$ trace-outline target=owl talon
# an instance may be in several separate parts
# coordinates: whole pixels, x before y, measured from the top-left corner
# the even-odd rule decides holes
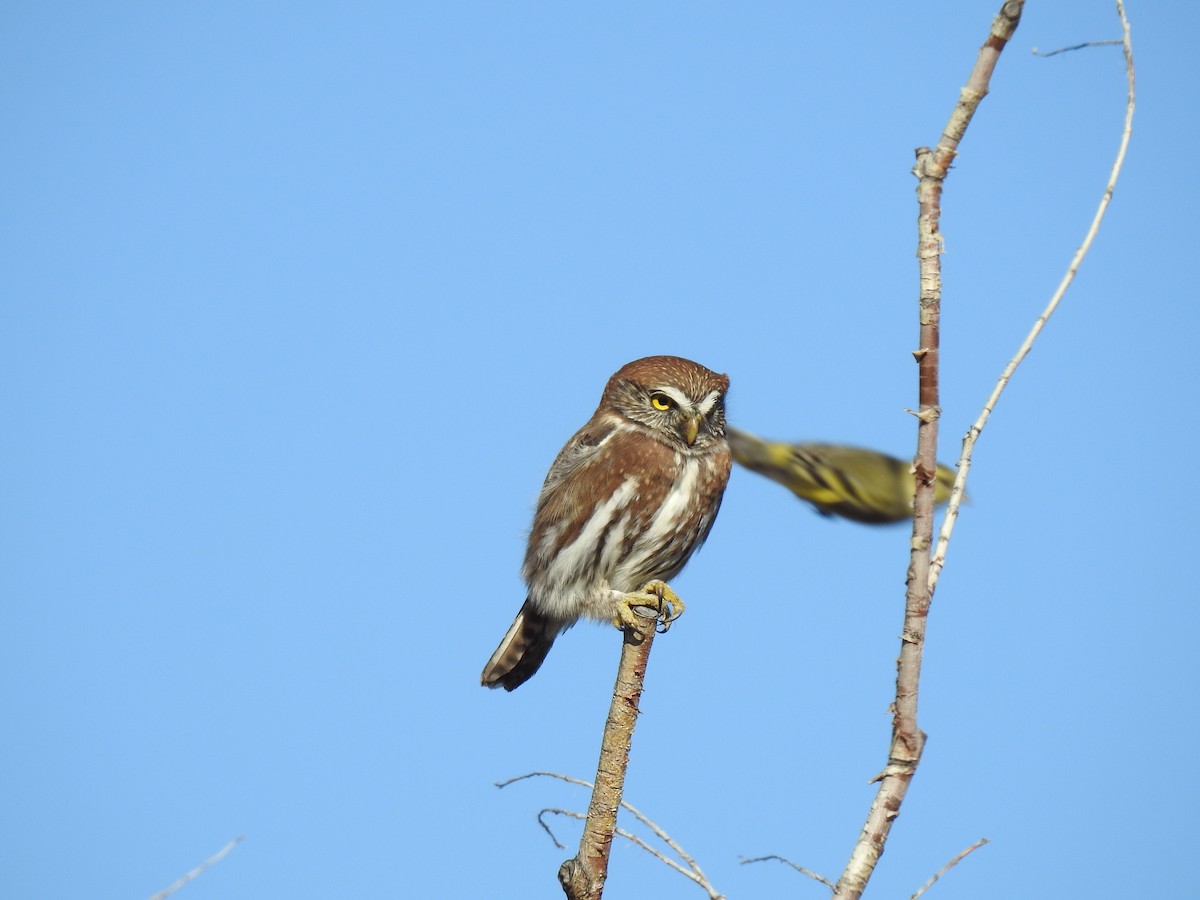
[[[669,630],[671,624],[681,616],[686,606],[680,597],[662,580],[648,582],[640,591],[622,595],[618,598],[614,620],[615,627],[622,630],[638,630],[641,626],[643,618],[634,608],[656,610],[656,632],[663,633]]]

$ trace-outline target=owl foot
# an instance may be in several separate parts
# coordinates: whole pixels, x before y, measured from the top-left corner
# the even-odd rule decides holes
[[[684,612],[686,605],[664,581],[656,580],[648,583],[636,592],[620,595],[616,601],[616,613],[613,620],[616,628],[623,630],[639,630],[645,617],[636,612],[634,608],[655,610],[657,619],[656,630],[660,633],[665,633],[670,627]]]

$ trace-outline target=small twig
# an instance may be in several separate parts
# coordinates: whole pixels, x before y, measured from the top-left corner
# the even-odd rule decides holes
[[[742,865],[765,861],[776,860],[781,862],[791,867],[800,873],[813,879],[827,886],[831,891],[835,889],[836,885],[831,881],[823,876],[804,867],[800,866],[783,856],[771,854],[771,855],[740,860]]]
[[[990,841],[986,838],[983,838],[978,841],[959,853],[937,872],[916,892],[911,896],[910,900],[916,900],[948,871],[964,858]]]
[[[698,864],[677,842],[656,823],[628,802],[622,801],[622,806],[653,831],[657,837],[665,843],[683,860],[694,875],[693,880],[705,887],[713,898],[718,896]]]
[[[716,890],[698,864],[665,830],[633,805],[622,799],[619,805],[648,827],[685,862],[687,870],[646,843],[642,838],[618,828],[614,832],[641,847],[706,890],[712,900],[723,900],[724,896]],[[498,788],[503,788],[518,781],[535,777],[547,777],[559,779],[568,783],[594,790],[592,783],[556,772],[536,771],[495,783]],[[581,813],[555,808],[547,808],[539,812],[538,822],[558,847],[562,847],[542,817],[546,812],[581,819],[585,819]]]
[[[1059,54],[1097,46],[1123,45],[1123,40],[1108,40],[1104,41],[1096,41],[1086,42],[1062,48],[1047,52],[1042,52],[1036,47],[1032,48],[1032,54],[1039,57],[1046,58],[1054,56]]]
[[[199,876],[222,859],[238,844],[244,839],[244,835],[239,835],[230,841],[222,848],[193,869],[188,872],[167,888],[151,896],[148,900],[163,900]]]
[[[1120,143],[1106,186],[1093,219],[1058,286],[1016,353],[1004,369],[976,421],[972,424],[964,438],[956,476],[929,572],[930,591],[934,589],[945,562],[946,553],[964,495],[966,479],[970,470],[973,448],[999,399],[1017,368],[1023,361],[1074,279],[1096,236],[1111,199],[1124,162],[1131,137],[1136,95],[1135,71],[1129,24],[1122,0],[1117,0],[1116,6],[1122,27],[1128,89],[1125,117]]]
[[[539,770],[493,783],[496,787],[502,789],[512,784],[520,781],[537,777],[543,777],[556,778],[575,785],[584,787],[590,790],[594,787],[593,783],[554,772],[544,771]]]
[[[577,812],[556,808],[545,808],[537,814],[537,820],[539,824],[551,839],[557,849],[566,849],[565,845],[558,840],[544,818],[546,814],[554,814],[583,819],[583,815]]]
[[[702,874],[686,869],[638,836],[617,826],[614,833],[618,836],[624,838],[658,859],[669,867],[696,883],[706,890],[711,900],[726,900],[725,896],[719,893],[706,879]],[[579,812],[554,808],[546,808],[539,813],[539,821],[549,834],[550,830],[541,818],[543,814],[549,813],[561,815],[580,820],[585,820],[585,816]],[[555,840],[556,846],[563,847]]]

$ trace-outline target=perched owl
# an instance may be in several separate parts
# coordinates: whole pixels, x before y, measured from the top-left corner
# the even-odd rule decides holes
[[[657,356],[631,361],[612,376],[592,417],[562,448],[550,469],[539,496],[522,572],[528,590],[527,599],[481,674],[482,685],[513,690],[536,673],[558,635],[583,617],[610,622],[619,619],[618,605],[649,582],[674,578],[707,537],[718,511],[731,468],[731,454],[725,436],[725,400],[729,379],[683,357]]]

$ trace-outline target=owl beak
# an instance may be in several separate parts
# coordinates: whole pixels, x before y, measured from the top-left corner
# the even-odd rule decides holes
[[[695,413],[687,419],[685,431],[686,442],[690,446],[694,445],[698,435],[703,414]]]

